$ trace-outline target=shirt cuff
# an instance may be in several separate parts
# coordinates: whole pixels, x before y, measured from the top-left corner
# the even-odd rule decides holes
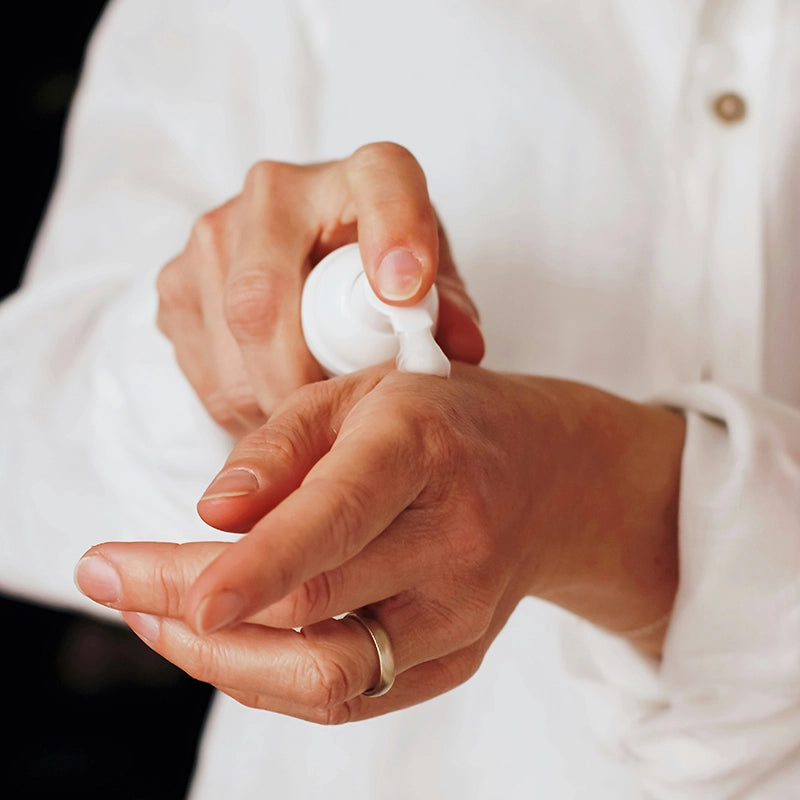
[[[784,798],[789,774],[800,781],[800,413],[795,409],[740,390],[712,384],[695,384],[658,397],[654,401],[683,411],[688,423],[682,466],[679,521],[680,583],[661,662],[642,658],[628,643],[576,619],[565,636],[566,663],[585,688],[590,717],[606,748],[639,772],[644,791],[653,798],[758,798]]]

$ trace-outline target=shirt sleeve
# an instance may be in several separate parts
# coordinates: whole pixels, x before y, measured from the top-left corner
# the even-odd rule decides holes
[[[687,419],[687,436],[682,465],[679,522],[680,583],[661,662],[644,660],[626,642],[576,620],[564,639],[567,663],[584,685],[591,719],[607,748],[638,772],[647,797],[713,800],[737,797],[762,800],[785,800],[800,786],[800,411],[745,391],[702,383],[660,397],[658,401],[682,410]]]
[[[310,111],[299,98],[312,61],[302,17],[291,2],[267,3],[253,11],[252,4],[177,0],[116,0],[108,6],[90,42],[80,82],[67,125],[58,179],[20,290],[0,305],[0,470],[3,476],[0,590],[24,599],[102,615],[103,609],[82,597],[73,584],[72,568],[86,548],[101,541],[159,539],[174,541],[221,537],[198,519],[193,505],[230,450],[230,439],[210,420],[175,363],[171,344],[156,330],[156,277],[161,267],[184,247],[195,219],[239,191],[249,166],[260,158],[302,157]],[[282,81],[273,79],[279,63]]]

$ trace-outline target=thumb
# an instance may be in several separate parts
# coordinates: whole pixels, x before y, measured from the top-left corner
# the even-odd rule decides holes
[[[435,282],[439,253],[437,218],[429,197],[424,172],[412,154],[400,145],[388,142],[381,142],[360,147],[344,164],[348,184],[356,209],[359,245],[366,275],[372,288],[381,300],[394,305],[411,305],[422,299]]]
[[[440,303],[437,339],[449,358],[476,364],[483,358],[485,348],[477,312],[454,265],[447,239],[431,203],[423,170],[410,152],[397,144],[383,142],[363,146],[343,163],[348,184],[356,209],[359,245],[366,275],[373,290],[385,302],[397,305],[411,305],[421,300],[436,281],[439,289]]]

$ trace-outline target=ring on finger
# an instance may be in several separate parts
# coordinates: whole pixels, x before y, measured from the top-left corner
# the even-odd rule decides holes
[[[371,688],[363,692],[364,697],[379,697],[386,694],[392,687],[395,680],[395,666],[393,653],[390,640],[386,631],[376,620],[365,616],[358,612],[350,612],[345,615],[345,619],[353,619],[368,633],[377,651],[379,663],[379,675],[378,682]]]

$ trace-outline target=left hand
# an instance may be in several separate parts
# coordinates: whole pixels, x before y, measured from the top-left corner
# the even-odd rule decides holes
[[[614,631],[638,628],[670,611],[677,582],[676,507],[684,420],[666,409],[635,404],[578,383],[500,374],[457,363],[450,379],[404,374],[382,367],[303,387],[278,409],[267,424],[242,439],[198,506],[201,514],[212,526],[250,533],[235,543],[115,543],[92,547],[77,570],[77,583],[88,596],[125,612],[124,619],[150,646],[181,668],[247,704],[326,723],[370,717],[420,702],[468,679],[522,597],[536,594]],[[360,625],[331,618],[362,606],[387,630],[398,670],[395,688],[379,699],[361,695],[377,681],[375,647]]]
[[[159,297],[158,326],[174,347],[176,361],[211,417],[236,439],[261,425],[283,399],[299,386],[322,379],[323,372],[308,349],[301,331],[301,299],[305,279],[319,260],[342,244],[358,241],[366,276],[378,296],[389,304],[402,306],[420,301],[435,281],[440,293],[437,340],[449,358],[479,364],[485,350],[476,309],[468,295],[430,199],[423,170],[410,151],[392,142],[375,142],[360,147],[347,159],[303,165],[263,161],[252,166],[239,194],[197,219],[184,249],[161,269],[157,283]]]

